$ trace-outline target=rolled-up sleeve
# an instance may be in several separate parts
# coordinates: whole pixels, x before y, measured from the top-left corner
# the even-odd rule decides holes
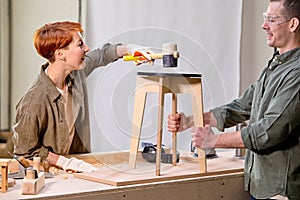
[[[253,85],[246,90],[246,91],[240,98],[236,99],[229,104],[223,105],[225,106],[218,107],[210,111],[213,113],[217,120],[217,127],[219,130],[223,130],[225,128],[231,127],[236,125],[237,124],[245,121],[249,119],[251,111],[252,100],[253,96],[254,87]]]
[[[266,111],[263,113],[263,117],[252,123],[241,131],[242,137],[245,147],[253,151],[260,151],[268,149],[275,148],[281,145],[285,142],[289,141],[293,139],[293,134],[298,134],[293,132],[300,123],[300,103],[299,101],[300,97],[299,92],[300,84],[299,71],[294,71],[284,78],[278,86],[275,92],[273,91],[271,99],[267,106],[265,105],[261,105],[267,107]]]

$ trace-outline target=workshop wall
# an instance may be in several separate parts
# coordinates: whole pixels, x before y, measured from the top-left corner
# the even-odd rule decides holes
[[[84,1],[78,0],[63,0],[65,1],[55,0],[1,0],[0,7],[1,12],[0,25],[1,29],[0,38],[1,39],[0,56],[1,65],[0,72],[0,79],[1,83],[0,92],[1,99],[0,110],[1,114],[0,119],[0,130],[10,130],[15,111],[15,106],[39,72],[41,64],[45,62],[36,52],[33,45],[33,32],[43,24],[55,21],[67,20],[77,21],[84,18],[81,15],[80,8],[84,7]]]
[[[267,0],[244,0],[243,3],[242,28],[241,40],[240,65],[240,95],[244,91],[257,79],[263,68],[266,66],[267,62],[272,56],[273,49],[268,46],[265,32],[261,27],[263,20],[262,13],[266,11],[269,1]]]
[[[205,0],[177,1],[171,0],[163,1],[157,0],[147,1],[89,0],[88,4],[86,40],[92,49],[107,42],[116,43],[120,42],[138,44],[148,47],[152,50],[157,52],[161,51],[162,44],[170,42],[177,44],[180,55],[177,72],[198,72],[203,74],[203,83],[204,109],[207,110],[230,101],[239,94],[239,79],[240,47],[242,12],[242,1],[236,1],[233,5],[231,0]],[[89,78],[89,96],[92,136],[92,149],[96,151],[119,150],[128,149],[130,144],[135,86],[135,79],[137,71],[151,68],[155,71],[164,71],[160,60],[156,60],[153,66],[144,65],[138,68],[134,67],[133,63],[125,63],[121,60],[105,68],[99,69]],[[141,141],[156,143],[158,102],[158,94],[149,94],[147,99],[141,136]],[[167,114],[171,113],[170,95],[166,100],[164,108],[165,116],[163,134],[163,144],[170,147],[171,135],[167,131]],[[178,134],[178,149],[190,150],[190,134],[187,130],[186,133]],[[179,99],[178,111],[182,111],[189,115],[191,111],[191,101],[189,97],[181,95]]]
[[[46,60],[42,58],[37,54],[33,44],[33,37],[34,31],[43,25],[50,22],[67,20],[74,21],[78,21],[79,17],[79,0],[25,0],[27,1],[19,0],[11,0],[11,35],[12,39],[11,50],[12,83],[11,87],[12,93],[12,98],[11,109],[14,114],[15,110],[15,107],[17,103],[24,94],[39,72],[42,64],[46,62]],[[12,117],[14,117],[13,113]]]
[[[262,12],[266,9],[268,1],[251,0],[237,1],[233,4],[231,0],[208,0],[176,1],[170,0],[166,1],[152,0],[150,5],[148,1],[137,1],[129,0],[125,1],[112,0],[108,2],[103,0],[89,0],[87,6],[86,39],[91,48],[100,46],[107,42],[134,43],[149,47],[154,51],[159,51],[163,43],[168,42],[177,43],[180,54],[178,72],[199,72],[203,74],[203,85],[204,107],[206,111],[216,106],[226,103],[239,96],[258,76],[267,59],[271,54],[272,50],[267,47],[264,31],[259,28],[262,22]],[[107,67],[98,70],[88,78],[92,139],[92,151],[111,151],[124,150],[129,148],[132,126],[131,122],[133,111],[136,71],[141,70],[146,70],[151,67],[145,65],[136,69],[131,62],[118,61]],[[156,143],[158,100],[157,94],[148,94],[141,136],[141,141]],[[163,144],[170,147],[171,135],[167,131],[166,117],[171,111],[170,97],[166,96],[164,110],[165,114],[163,134]],[[190,134],[188,130],[178,135],[178,149],[190,149]],[[191,105],[190,98],[183,95],[179,97],[178,110],[191,115]],[[158,71],[163,71],[161,61],[157,60],[151,68]]]
[[[10,106],[9,97],[10,94],[9,89],[9,38],[10,40],[9,33],[9,5],[8,1],[4,0],[1,0],[0,3],[0,67],[0,96],[1,100],[0,109],[0,130],[6,131],[5,130],[10,130],[9,118],[10,120],[9,111],[10,109],[9,104]]]
[[[153,0],[150,5],[146,0],[137,1],[129,0],[125,1],[83,0],[11,0],[12,12],[10,21],[12,31],[11,38],[11,64],[12,76],[10,111],[13,120],[16,104],[39,72],[41,66],[45,61],[36,54],[32,41],[33,32],[42,25],[49,22],[67,20],[76,21],[81,20],[86,28],[86,40],[91,49],[100,46],[107,42],[135,43],[150,47],[154,51],[159,51],[163,42],[173,42],[178,44],[178,50],[181,54],[178,70],[183,71],[196,71],[202,73],[204,77],[204,98],[205,110],[229,101],[236,97],[256,79],[272,50],[266,46],[265,35],[259,28],[262,22],[262,12],[267,8],[268,0],[240,0],[233,3],[229,0],[205,0],[177,1],[169,0],[165,1]],[[140,68],[135,67],[129,62],[117,61],[109,66],[95,71],[88,79],[91,122],[92,148],[93,152],[104,151],[115,151],[129,149],[136,73]],[[155,134],[157,127],[157,95],[152,93],[147,99],[142,140],[156,142]],[[189,115],[191,111],[189,97],[180,96],[178,108]],[[189,148],[191,137],[187,134],[178,134],[179,148],[184,149]],[[163,144],[169,145],[170,136],[166,131],[166,121],[165,123]],[[170,100],[167,96],[164,110],[166,114],[170,113]],[[161,61],[157,60],[152,68],[162,69]],[[150,67],[143,64],[142,68]]]

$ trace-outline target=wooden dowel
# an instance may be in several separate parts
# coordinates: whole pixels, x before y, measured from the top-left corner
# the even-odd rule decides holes
[[[172,132],[172,162],[173,166],[176,166],[177,156],[176,157],[177,147],[177,132]],[[172,93],[172,113],[173,115],[177,113],[177,97],[175,93]]]
[[[158,114],[158,125],[157,142],[156,159],[156,175],[159,176],[160,176],[161,158],[162,140],[162,133],[163,115],[164,98],[163,85],[163,77],[159,77],[159,90],[158,95],[159,93],[159,98],[158,107],[159,105]]]

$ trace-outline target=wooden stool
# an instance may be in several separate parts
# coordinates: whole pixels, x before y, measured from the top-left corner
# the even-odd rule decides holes
[[[203,112],[202,91],[201,74],[190,74],[145,72],[138,72],[137,74],[135,98],[134,106],[133,121],[131,142],[129,160],[129,168],[135,168],[140,138],[141,128],[142,124],[147,92],[155,92],[159,93],[158,125],[157,139],[156,162],[156,176],[160,175],[161,152],[162,140],[162,131],[164,98],[165,94],[170,93],[172,94],[172,112],[174,115],[177,111],[177,93],[182,93],[191,95],[194,124],[196,127],[203,126]],[[200,170],[201,173],[206,172],[206,155],[204,150],[198,149],[198,154]],[[177,143],[176,138],[176,132],[172,132],[172,159],[173,165],[176,165],[176,148]]]
[[[7,191],[8,187],[8,166],[10,162],[10,159],[0,159],[1,173],[1,192],[3,192]]]

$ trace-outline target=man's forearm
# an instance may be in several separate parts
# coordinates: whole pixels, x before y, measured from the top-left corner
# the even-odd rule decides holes
[[[203,121],[204,125],[210,125],[212,127],[216,127],[217,125],[217,121],[215,117],[212,112],[206,112],[204,113],[203,114]],[[187,117],[188,119],[188,125],[187,123],[188,128],[192,128],[194,125],[194,120],[193,116],[189,116]]]
[[[215,143],[215,148],[245,148],[241,135],[241,131],[235,131],[237,132],[233,132],[223,133],[215,135],[217,138],[216,145]]]

